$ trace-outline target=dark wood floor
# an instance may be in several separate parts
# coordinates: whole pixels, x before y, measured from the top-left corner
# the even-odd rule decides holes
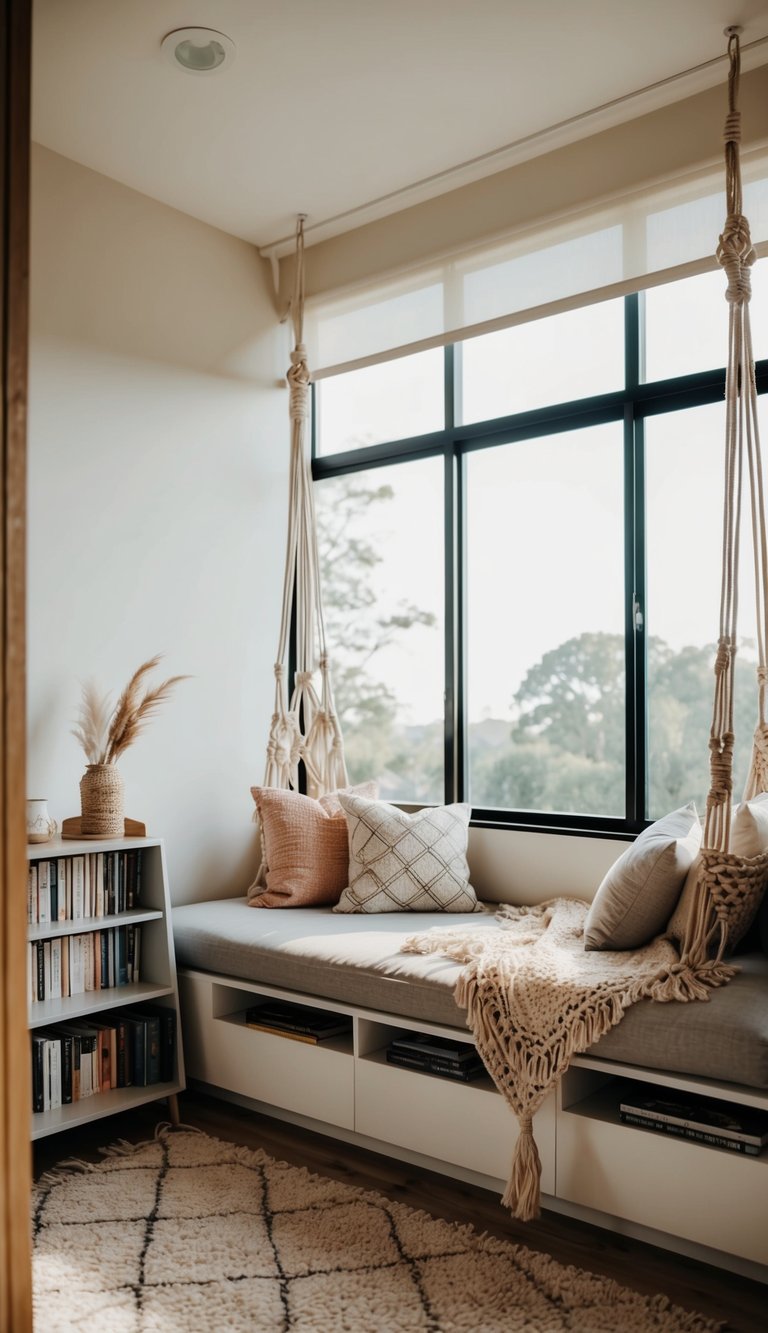
[[[223,1139],[263,1149],[273,1156],[363,1188],[374,1189],[412,1206],[549,1254],[563,1264],[572,1264],[612,1278],[618,1282],[643,1293],[665,1293],[674,1303],[724,1321],[729,1333],[764,1333],[768,1328],[768,1287],[548,1211],[534,1223],[518,1224],[500,1205],[495,1194],[254,1113],[198,1093],[186,1093],[181,1100],[182,1121]],[[37,1175],[69,1156],[99,1161],[98,1147],[122,1138],[135,1142],[151,1137],[164,1109],[156,1104],[37,1142],[35,1146],[35,1170]]]

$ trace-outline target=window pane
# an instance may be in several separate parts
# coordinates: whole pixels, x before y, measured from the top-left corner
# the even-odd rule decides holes
[[[623,549],[623,445],[621,424],[611,424],[476,452],[467,459],[468,645],[468,740],[471,801],[477,806],[623,816],[625,801],[625,707]]]
[[[654,819],[694,798],[702,814],[709,783],[708,743],[713,701],[715,644],[718,636],[722,525],[724,434],[724,406],[719,404],[652,418],[646,422],[646,475],[649,787],[648,816]],[[756,712],[754,595],[752,585],[749,520],[744,514],[739,611],[739,649],[736,661],[734,793],[737,800],[747,775]]]
[[[465,423],[480,421],[621,389],[624,383],[623,302],[618,300],[598,304],[467,340],[462,346],[462,416]]]
[[[650,289],[645,294],[646,354],[646,382],[725,367],[728,347],[728,310],[725,294],[727,284],[724,273],[719,270]],[[764,261],[758,261],[752,269],[752,299],[750,309],[755,359],[768,357],[768,275]]]
[[[328,643],[331,656],[336,704],[344,735],[349,772],[352,782],[378,778],[382,800],[443,801],[444,583],[443,458],[422,460],[318,482],[315,486]]]
[[[444,354],[441,348],[320,380],[316,388],[317,424],[317,453],[327,455],[432,432],[444,428]]]

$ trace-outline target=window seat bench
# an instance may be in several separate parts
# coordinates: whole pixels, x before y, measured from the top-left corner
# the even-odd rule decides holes
[[[411,933],[468,923],[495,928],[494,916],[428,913],[336,914],[329,908],[262,910],[247,907],[246,899],[225,899],[174,908],[173,921],[188,1075],[215,1091],[264,1111],[494,1188],[503,1186],[516,1131],[515,1118],[488,1078],[465,1084],[387,1064],[386,1047],[394,1035],[414,1030],[473,1041],[452,995],[461,967],[437,955],[402,954],[399,947]],[[620,1024],[577,1060],[534,1119],[542,1164],[543,1205],[635,1233],[768,1281],[768,1148],[758,1158],[621,1124],[617,1105],[628,1088],[649,1095],[694,1092],[768,1112],[768,957],[754,952],[739,957],[740,975],[704,1002],[660,1004],[645,1000],[632,1007]],[[309,1046],[245,1026],[245,1009],[274,996],[350,1016],[350,1034]]]

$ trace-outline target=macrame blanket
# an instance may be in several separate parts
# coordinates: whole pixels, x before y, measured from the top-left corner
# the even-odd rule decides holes
[[[521,1221],[538,1217],[541,1165],[532,1130],[532,1118],[577,1054],[581,1054],[621,1020],[628,1008],[643,997],[663,1002],[709,999],[710,989],[729,980],[737,969],[711,960],[694,969],[682,963],[674,945],[661,936],[637,951],[608,952],[584,950],[584,925],[589,903],[557,898],[535,907],[503,906],[497,914],[498,930],[468,927],[446,931],[441,928],[407,939],[402,952],[441,954],[465,965],[455,991],[456,1002],[464,1009],[479,1052],[492,1079],[518,1118],[520,1130],[503,1201]]]

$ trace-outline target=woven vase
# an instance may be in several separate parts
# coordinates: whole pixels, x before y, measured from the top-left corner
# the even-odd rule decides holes
[[[124,833],[124,784],[122,776],[114,764],[92,764],[86,766],[86,771],[80,782],[81,810],[81,831],[83,835],[95,835],[105,837],[121,837]]]

